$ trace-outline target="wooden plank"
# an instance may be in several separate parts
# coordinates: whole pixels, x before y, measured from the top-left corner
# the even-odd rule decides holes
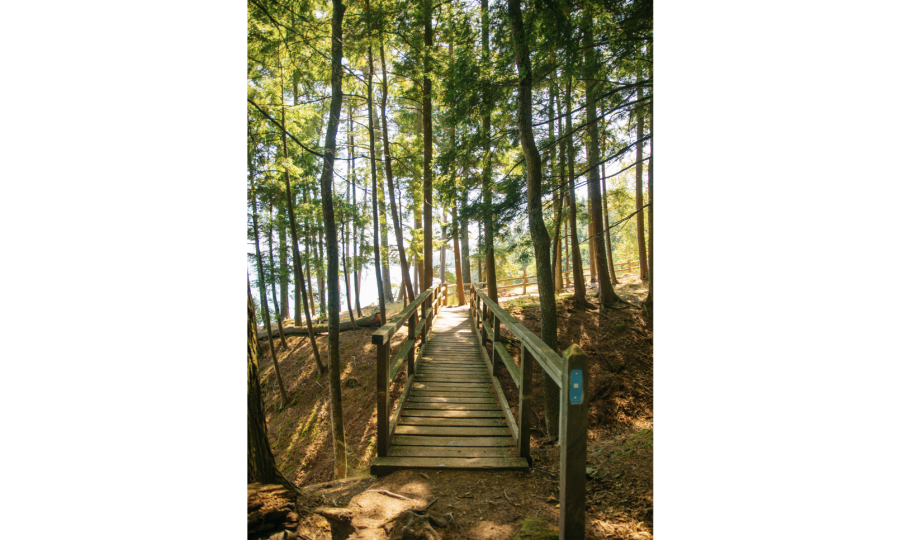
[[[408,379],[403,392],[399,399],[399,405],[394,412],[390,421],[389,436],[392,437],[396,428],[399,416],[404,406],[404,404],[411,389],[413,378]]]
[[[514,450],[510,447],[426,447],[404,446],[393,446],[389,452],[389,456],[430,457],[517,457]]]
[[[511,437],[505,436],[483,437],[469,437],[435,436],[399,435],[394,437],[394,445],[401,446],[426,446],[459,447],[473,446],[484,447],[510,447],[514,446]]]
[[[421,374],[416,376],[416,379],[421,382],[454,382],[454,381],[463,383],[479,381],[482,382],[490,382],[487,373],[480,373],[466,372],[460,375],[438,374]]]
[[[401,416],[399,425],[420,425],[443,426],[474,426],[497,427],[503,427],[507,426],[506,420],[502,418],[455,418],[413,417]]]
[[[435,391],[414,391],[409,395],[412,397],[492,397],[491,393],[486,389],[483,391],[472,392],[460,391],[455,392]]]
[[[466,437],[473,436],[496,436],[500,437],[505,436],[509,436],[509,429],[504,427],[458,426],[433,426],[411,425],[397,425],[395,433],[395,437],[399,435],[444,436]]]
[[[481,470],[489,469],[498,470],[518,470],[523,471],[528,470],[528,462],[522,458],[466,458],[444,457],[380,457],[373,460],[370,470],[372,474],[383,475],[398,470],[411,468],[426,469],[448,469]]]
[[[502,418],[503,414],[502,411],[492,410],[447,410],[425,409],[403,409],[402,417],[430,417],[453,418]]]
[[[472,411],[477,410],[500,410],[499,406],[493,403],[436,403],[414,402],[408,402],[406,405],[406,410],[420,409],[454,410],[468,410]]]
[[[463,384],[444,381],[445,382],[436,382],[432,381],[426,382],[418,381],[414,381],[413,389],[449,391],[455,391],[457,390],[464,391],[468,389],[481,390],[485,390],[490,386],[490,382],[476,382],[469,384]]]
[[[448,403],[494,403],[494,398],[489,395],[486,397],[446,397],[424,396],[417,395],[408,397],[410,402]]]

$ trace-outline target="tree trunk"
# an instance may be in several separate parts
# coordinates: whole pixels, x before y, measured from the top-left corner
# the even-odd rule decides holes
[[[562,244],[565,236],[560,234],[565,222],[563,212],[563,205],[565,200],[563,187],[566,181],[566,155],[564,148],[562,102],[560,98],[556,73],[554,69],[552,73],[553,87],[553,93],[556,99],[558,112],[557,119],[558,134],[559,140],[555,145],[559,156],[558,177],[550,184],[554,186],[554,194],[556,201],[556,212],[554,236],[555,283],[556,291],[561,293],[564,289],[564,282],[568,287],[568,279],[564,280],[563,253]]]
[[[650,151],[648,167],[648,202],[650,205],[648,210],[649,226],[648,234],[649,238],[648,268],[649,270],[648,295],[643,304],[648,308],[652,308],[653,302],[653,242],[654,238],[653,219],[653,156],[652,152],[653,108],[652,99],[651,97],[650,108],[651,135],[650,142]]]
[[[285,350],[287,346],[283,331],[282,319],[280,312],[277,293],[276,292],[274,269],[275,268],[272,251],[272,228],[273,224],[272,217],[272,205],[270,202],[269,209],[268,247],[268,252],[270,264],[270,281],[273,291],[272,291],[277,323],[282,349]]]
[[[402,278],[407,292],[407,298],[411,301],[415,296],[413,292],[409,274],[407,261],[396,203],[394,195],[393,178],[391,166],[390,146],[389,141],[386,111],[387,95],[387,74],[383,40],[381,44],[382,84],[382,118],[383,144],[385,163],[384,167],[390,196],[391,210],[400,261]]]
[[[329,330],[329,322],[312,325],[309,329],[305,326],[289,326],[284,329],[285,336],[309,336],[311,329],[312,335],[321,334],[326,334]],[[341,332],[359,329],[361,327],[370,327],[374,326],[378,327],[382,326],[379,314],[375,314],[356,319],[356,327],[349,321],[341,322],[338,329]],[[260,342],[268,338],[264,335],[259,337]]]
[[[258,482],[265,483],[277,483],[289,487],[293,492],[297,489],[278,471],[268,439],[259,376],[257,326],[255,322],[255,316],[248,275],[247,318],[247,380],[248,460],[247,475],[248,483]]]
[[[556,170],[556,149],[560,147],[558,142],[550,147],[550,182],[553,192],[553,245],[551,251],[553,262],[553,280],[555,292],[562,292],[562,253],[559,242],[559,229],[562,222],[562,194],[558,187],[561,183],[561,173]],[[553,131],[553,103],[556,96],[556,70],[552,70],[552,86],[549,91],[550,97],[550,109],[547,116],[550,127],[550,141],[554,140],[556,136]],[[563,154],[560,153],[560,160]]]
[[[564,215],[562,222],[563,226],[564,254],[564,279],[566,288],[570,287],[570,277],[567,272],[571,269],[570,260],[568,222]],[[568,197],[563,197],[564,211],[568,211]]]
[[[568,188],[570,208],[569,217],[569,227],[571,231],[571,250],[572,275],[574,287],[574,301],[576,306],[584,308],[588,307],[586,296],[586,289],[577,230],[577,201],[575,196],[574,179],[574,167],[575,155],[572,137],[571,114],[571,76],[566,82],[566,127],[569,134],[566,139],[568,150]]]
[[[483,172],[482,183],[484,238],[484,256],[485,276],[483,281],[487,281],[487,287],[488,297],[495,302],[499,301],[496,280],[496,269],[494,253],[494,238],[492,192],[492,157],[490,139],[492,102],[484,95],[483,104],[484,110],[482,116],[482,134]],[[486,66],[490,63],[489,25],[490,21],[488,5],[488,0],[481,0],[482,63]]]
[[[386,207],[387,196],[385,193],[385,183],[383,179],[384,171],[383,167],[381,177],[378,178],[378,211],[382,250],[381,259],[382,268],[381,272],[382,278],[382,287],[385,299],[385,302],[391,303],[395,302],[392,291],[392,284],[390,274],[390,269],[388,229],[388,217]],[[383,155],[383,148],[381,131],[377,107],[373,105],[372,114],[376,145],[381,145],[381,151],[378,155]]]
[[[346,301],[347,299],[348,312],[352,325],[356,328],[351,299],[350,276],[348,261],[349,255],[349,250],[348,246],[349,240],[349,230],[347,226],[347,219],[344,214],[343,206],[342,204],[340,221],[341,225],[341,235],[343,243],[343,266],[345,279]],[[350,179],[354,172],[351,167],[353,154],[352,145],[348,147],[350,159],[348,162],[348,166],[345,198],[348,205],[350,200]],[[350,121],[352,117],[352,106],[348,106],[348,120],[346,128],[346,133],[347,139],[352,141],[350,134],[352,130],[352,125]]]
[[[589,256],[590,278],[591,283],[597,283],[597,273],[594,238],[595,238],[595,230],[593,216],[593,211],[592,201],[590,197],[590,185],[589,187],[589,192],[587,201],[588,203],[588,215],[591,216],[591,220],[588,225],[588,237],[587,241],[589,248]]]
[[[602,127],[604,134],[603,155],[601,156],[598,148],[599,144],[596,122],[596,104],[595,93],[596,83],[590,80],[597,73],[593,43],[593,17],[589,7],[587,8],[584,19],[585,67],[587,114],[589,143],[587,148],[589,169],[588,180],[588,193],[591,203],[591,217],[593,226],[591,244],[594,249],[593,256],[596,263],[600,303],[609,304],[619,300],[612,285],[616,282],[613,269],[608,227],[608,211],[606,211],[605,182],[605,163],[600,163],[603,174],[603,200],[601,204],[601,188],[596,163],[605,157],[605,115]],[[604,218],[606,225],[606,252],[604,252],[603,231]]]
[[[354,138],[352,134],[353,128],[353,109],[351,105],[349,108],[348,121],[349,148],[350,156],[350,167],[351,173],[348,177],[348,190],[350,190],[350,181],[352,177],[352,207],[355,212],[357,208],[356,193],[356,179]],[[362,317],[359,295],[360,287],[357,248],[358,239],[357,232],[357,219],[353,215],[352,232],[352,236],[353,256],[352,260],[353,276],[353,281],[355,288],[355,303],[358,317]],[[350,289],[348,284],[348,299],[350,294]]]
[[[422,210],[423,218],[423,261],[422,290],[431,288],[433,283],[433,242],[432,219],[433,212],[432,195],[432,156],[433,152],[432,113],[432,82],[430,78],[431,61],[430,56],[433,43],[432,28],[432,0],[424,0],[424,17],[425,23],[424,40],[425,44],[424,59],[423,106],[424,143],[423,202]]]
[[[269,338],[269,343],[270,353],[272,358],[281,400],[281,406],[284,407],[287,403],[287,398],[283,383],[277,358],[274,347],[274,342],[271,337],[272,336],[271,325],[266,294],[265,277],[259,243],[258,222],[256,202],[255,178],[255,173],[252,155],[249,160],[250,166],[251,191],[252,215],[259,287],[261,304],[262,305],[266,331]]]
[[[307,325],[311,327],[311,321],[307,301],[307,296],[303,280],[303,276],[298,247],[298,237],[296,229],[296,222],[293,207],[293,198],[290,183],[289,171],[285,168],[284,175],[288,205],[288,219],[290,224],[291,242],[292,252],[295,263],[294,267],[295,271],[295,283],[299,284],[304,311]],[[320,374],[326,369],[321,360],[316,341],[310,332],[311,337],[310,342],[318,370]],[[284,155],[287,155],[287,140],[286,131],[282,128],[282,147],[284,150]],[[282,126],[285,126],[284,111],[284,107],[282,107]],[[298,322],[295,318],[295,326]]]
[[[380,319],[382,325],[386,323],[385,285],[383,281],[379,240],[379,230],[380,220],[378,199],[376,154],[374,129],[373,78],[374,71],[372,49],[370,44],[367,50],[368,73],[367,84],[367,97],[370,164],[372,184],[373,235],[374,261]],[[367,15],[370,8],[369,1],[367,0],[366,5]],[[390,294],[390,285],[388,281],[387,288],[388,294]]]
[[[608,198],[607,193],[605,167],[606,133],[605,108],[601,108],[601,113],[603,120],[601,126],[602,131],[600,136],[601,140],[601,180],[604,224],[608,265],[610,273],[610,284],[615,286],[618,282],[615,274],[614,261],[612,256],[611,239],[611,235],[609,221]],[[601,288],[600,293],[602,302],[603,291],[601,281]],[[614,287],[609,289],[614,292]]]
[[[310,253],[315,254],[314,249],[310,250],[310,238],[312,234],[310,223],[308,217],[304,219],[305,233],[305,257],[307,266],[306,281],[306,287],[309,292],[308,297],[310,305],[310,312],[316,312],[315,296],[311,281],[312,275],[312,258],[310,257]],[[304,204],[308,204],[308,197],[306,188],[303,188],[303,200]],[[295,319],[295,324],[300,320],[299,318]],[[297,303],[299,306],[299,301]]]
[[[279,246],[279,278],[282,302],[280,311],[282,319],[290,319],[289,285],[289,276],[287,258],[287,225],[283,213],[280,209],[277,215]]]
[[[526,162],[528,219],[535,255],[535,260],[541,310],[541,339],[554,351],[558,349],[557,330],[557,315],[550,255],[550,239],[543,220],[541,193],[541,158],[535,143],[532,128],[532,90],[533,78],[530,59],[522,17],[520,0],[508,0],[510,20],[512,27],[515,57],[519,78],[517,102],[517,120],[521,144]],[[559,389],[548,374],[543,372],[543,384],[545,416],[549,439],[554,440],[558,438],[559,428]]]
[[[442,205],[441,212],[441,237],[440,260],[440,271],[439,278],[441,283],[446,282],[446,228],[444,224],[446,220],[446,209]]]
[[[468,219],[462,216],[459,222],[460,226],[461,256],[462,274],[463,282],[470,284],[472,283],[468,225]],[[467,194],[464,189],[460,202],[460,213],[464,214],[466,210]]]
[[[638,212],[636,217],[637,221],[637,237],[640,267],[640,276],[642,281],[646,281],[649,277],[644,230],[643,193],[643,142],[638,142],[636,150],[636,209]],[[643,115],[642,108],[639,104],[635,110],[637,121],[637,140],[640,141],[643,137]],[[643,96],[642,87],[638,86],[637,92],[639,102]],[[639,72],[638,79],[643,75]]]
[[[346,476],[347,462],[340,381],[341,372],[340,365],[339,328],[340,322],[339,318],[338,267],[337,231],[332,194],[332,187],[336,149],[336,138],[341,110],[342,96],[342,78],[343,70],[341,64],[343,48],[342,23],[345,7],[340,0],[332,0],[333,12],[331,50],[331,99],[324,151],[325,158],[320,182],[321,187],[323,218],[327,242],[328,320],[328,350],[330,369],[331,412],[333,433],[335,468],[335,478],[342,478]]]
[[[466,305],[462,273],[462,267],[460,259],[459,230],[459,223],[457,217],[457,213],[456,202],[454,202],[452,208],[453,230],[454,251],[456,282],[456,289],[458,306]]]

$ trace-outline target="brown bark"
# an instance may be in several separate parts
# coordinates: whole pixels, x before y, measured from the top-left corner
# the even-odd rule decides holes
[[[602,125],[603,154],[601,156],[599,149],[600,142],[596,125],[596,83],[589,80],[597,73],[593,43],[593,16],[588,6],[584,17],[585,69],[588,129],[587,133],[589,140],[587,151],[590,168],[588,176],[588,193],[591,203],[591,216],[593,227],[591,243],[594,249],[593,258],[596,264],[600,303],[609,304],[619,299],[613,286],[616,282],[612,264],[612,256],[610,243],[608,215],[606,208],[605,183],[605,163],[601,162],[601,170],[603,174],[602,194],[596,163],[605,158],[605,116]],[[606,242],[604,242],[604,227],[606,231]],[[601,204],[601,193],[603,198]]]
[[[328,333],[330,324],[326,323],[311,325],[310,327],[302,326],[288,326],[284,328],[285,336],[309,336],[311,328],[313,335]],[[356,319],[356,327],[382,326],[380,317],[378,313],[371,315]],[[339,324],[338,329],[340,332],[352,330],[356,329],[350,321],[344,321]],[[260,336],[258,340],[263,341],[268,338],[265,336]]]
[[[287,402],[287,398],[282,379],[276,353],[274,347],[274,340],[271,339],[272,333],[267,299],[265,279],[259,242],[258,222],[256,202],[255,178],[255,168],[253,163],[252,156],[248,156],[250,173],[251,187],[252,217],[253,225],[259,287],[261,304],[263,309],[264,322],[269,342],[270,353],[272,358],[282,406],[286,406]]]
[[[569,225],[571,237],[571,250],[572,277],[574,285],[574,301],[577,306],[584,308],[588,306],[581,257],[580,248],[577,231],[577,205],[574,184],[574,168],[575,154],[572,136],[571,115],[571,77],[567,80],[566,89],[566,127],[569,134],[566,138],[566,142],[568,149],[568,175],[569,213]]]
[[[637,221],[637,237],[640,267],[640,277],[645,282],[649,277],[644,230],[643,193],[643,142],[638,142],[636,152],[636,209],[638,212],[636,217]],[[635,110],[637,121],[637,140],[640,141],[643,137],[643,113],[642,109],[639,105]],[[643,90],[640,85],[637,90],[638,94],[638,100],[641,100],[643,96]],[[639,72],[638,79],[642,76]]]
[[[357,251],[358,238],[357,233],[357,220],[354,215],[352,226],[352,240],[353,256],[352,260],[353,274],[353,280],[355,291],[355,303],[358,316],[362,316],[361,308],[359,298],[360,282],[359,278],[360,276]],[[352,178],[352,209],[357,210],[356,191],[356,184],[355,153],[354,138],[352,133],[353,127],[353,109],[351,105],[348,112],[349,151],[350,153],[351,174],[347,177],[349,182]],[[350,293],[348,284],[348,300]],[[348,181],[348,188],[350,190],[350,186]]]
[[[612,256],[611,241],[611,235],[609,221],[608,200],[606,183],[605,164],[605,149],[606,131],[605,110],[601,108],[601,113],[603,120],[601,127],[602,131],[601,136],[602,153],[600,154],[601,160],[601,180],[602,192],[603,212],[607,257],[611,285],[616,285],[618,282],[615,274],[614,261]],[[603,295],[602,282],[601,284],[601,298]]]
[[[372,49],[370,44],[367,50],[368,73],[367,82],[367,100],[370,162],[372,185],[373,235],[374,259],[380,319],[382,324],[386,323],[385,285],[382,274],[381,259],[379,240],[379,229],[380,223],[377,182],[377,170],[374,126],[373,77],[374,71]],[[368,0],[366,0],[366,10],[368,14],[370,6]],[[390,295],[390,285],[388,281],[386,294]]]
[[[247,379],[248,465],[247,470],[248,482],[278,483],[296,489],[277,469],[268,439],[259,376],[257,327],[255,321],[255,316],[248,275],[247,318]]]
[[[331,49],[331,100],[324,149],[324,162],[322,174],[320,178],[323,218],[326,238],[328,295],[328,351],[330,367],[329,377],[331,400],[332,431],[334,446],[334,456],[335,478],[345,478],[347,469],[347,461],[340,380],[339,315],[338,271],[339,267],[336,224],[333,203],[332,187],[336,149],[336,138],[341,110],[342,98],[342,67],[343,45],[342,24],[345,8],[341,0],[332,0],[333,11]]]
[[[382,80],[382,101],[381,106],[382,114],[383,147],[385,162],[385,175],[387,180],[392,216],[400,261],[401,271],[408,300],[416,297],[413,293],[403,241],[394,193],[393,181],[386,111],[387,97],[387,74],[383,40],[381,46],[381,62],[383,75]]]
[[[285,168],[284,175],[288,205],[288,218],[290,225],[292,252],[295,263],[294,267],[295,271],[295,283],[299,284],[306,322],[307,326],[311,326],[311,321],[307,301],[307,296],[303,280],[303,276],[298,247],[298,237],[296,229],[296,222],[293,207],[293,198],[291,189],[289,172]],[[313,339],[310,341],[319,374],[326,369],[321,360],[316,341]],[[286,131],[282,128],[282,147],[285,155],[287,155],[287,140]],[[285,126],[284,111],[284,107],[282,107],[282,126]]]
[[[268,247],[268,252],[270,264],[270,283],[272,287],[273,302],[275,309],[277,323],[280,339],[282,346],[282,350],[287,349],[287,344],[284,338],[282,322],[282,317],[280,313],[279,305],[275,285],[276,282],[274,272],[275,264],[274,266],[272,243],[272,228],[273,224],[272,217],[272,205],[270,202],[269,209]]]
[[[378,192],[373,195],[373,201],[376,196],[378,200],[378,213],[379,225],[381,233],[381,245],[382,247],[381,261],[382,288],[386,303],[394,303],[390,274],[389,253],[388,224],[388,219],[386,205],[385,183],[383,179],[383,168],[382,174],[378,179]],[[376,145],[380,145],[381,150],[378,155],[383,155],[383,147],[381,133],[380,123],[378,119],[378,110],[373,103],[372,113],[373,119],[373,126]]]
[[[456,284],[456,289],[458,306],[462,306],[466,304],[464,290],[462,272],[462,267],[460,259],[459,230],[456,203],[454,202],[452,209],[453,229],[454,253]]]
[[[515,59],[519,76],[517,103],[517,122],[526,165],[528,218],[535,256],[535,260],[541,310],[541,339],[554,351],[558,349],[556,305],[550,255],[550,239],[543,220],[541,193],[541,161],[532,130],[532,94],[533,76],[521,11],[520,0],[508,0],[510,18],[513,36]],[[559,388],[545,371],[543,378],[545,417],[550,440],[558,438],[559,428]]]
[[[430,78],[431,60],[430,56],[433,43],[432,26],[432,0],[424,0],[424,17],[425,25],[424,40],[425,44],[424,65],[423,98],[424,146],[423,199],[422,213],[423,217],[423,260],[422,291],[432,287],[433,279],[433,240],[432,219],[433,215],[432,178],[433,130],[432,123],[432,82]]]
[[[491,116],[492,105],[485,95],[483,100],[482,131],[483,172],[482,183],[482,191],[484,235],[484,259],[485,275],[482,280],[487,282],[488,297],[496,303],[498,300],[495,259],[494,252],[494,233],[492,195],[493,184],[491,171],[492,167],[492,156],[490,144]],[[481,0],[482,64],[487,70],[490,62],[489,41],[489,17],[488,0]]]

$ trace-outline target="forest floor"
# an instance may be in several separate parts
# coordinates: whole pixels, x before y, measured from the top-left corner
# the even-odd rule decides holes
[[[557,538],[559,447],[548,441],[543,414],[541,372],[535,367],[531,452],[536,465],[529,473],[506,471],[399,471],[377,479],[368,475],[368,467],[375,454],[375,346],[370,343],[374,327],[340,333],[342,397],[349,474],[361,480],[333,487],[314,488],[311,493],[320,504],[338,507],[376,496],[371,491],[388,491],[425,504],[437,499],[427,511],[439,517],[451,513],[458,527],[436,529],[443,538]],[[653,538],[653,326],[642,309],[626,305],[602,313],[593,297],[591,309],[576,309],[571,288],[557,297],[559,351],[578,342],[589,358],[589,414],[587,524],[588,538]],[[333,480],[333,449],[327,376],[317,375],[308,337],[287,337],[287,351],[276,341],[276,352],[289,401],[281,408],[272,362],[266,346],[259,362],[270,443],[279,469],[299,487]],[[520,289],[507,289],[499,304],[538,336],[540,332],[540,309],[536,291],[523,296]],[[624,299],[638,306],[648,291],[636,275],[620,275],[616,291]],[[303,518],[300,532],[308,538],[332,538],[327,521],[315,513]],[[500,381],[514,414],[518,416],[515,385],[503,369]],[[503,330],[500,338],[518,363],[518,342]],[[402,370],[390,390],[395,403],[407,379]],[[327,363],[327,335],[319,335],[317,341],[323,362]],[[403,328],[391,339],[394,349],[407,337]],[[398,501],[384,496],[387,503]]]

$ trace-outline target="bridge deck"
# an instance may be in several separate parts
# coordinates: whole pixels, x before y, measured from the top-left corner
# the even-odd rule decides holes
[[[415,367],[415,373],[408,397],[400,406],[401,412],[387,457],[378,457],[373,460],[371,470],[374,475],[405,468],[450,469],[503,469],[528,470],[528,461],[519,457],[504,414],[492,390],[491,379],[466,307],[443,307],[434,321],[433,333]]]

